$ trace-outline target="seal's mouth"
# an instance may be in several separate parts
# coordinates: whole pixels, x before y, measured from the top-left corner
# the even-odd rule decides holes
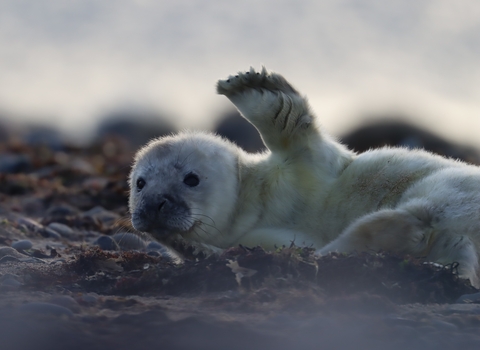
[[[192,217],[189,210],[178,210],[178,212],[165,215],[165,213],[150,211],[141,207],[132,213],[131,222],[134,228],[139,231],[153,234],[158,237],[163,237],[175,234],[187,234],[193,231],[200,223]]]
[[[195,234],[195,229],[201,225],[201,221],[193,221],[193,222],[186,220],[182,222],[176,221],[171,225],[166,225],[162,227],[154,227],[150,228],[147,232],[153,235],[155,238],[164,240],[176,236],[180,236],[185,239]]]

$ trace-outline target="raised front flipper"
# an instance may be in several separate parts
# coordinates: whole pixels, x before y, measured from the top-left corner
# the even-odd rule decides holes
[[[219,80],[217,84],[217,92],[227,97],[236,106],[243,116],[253,124],[259,131],[267,147],[273,151],[283,151],[295,147],[301,146],[308,142],[306,136],[319,134],[313,123],[314,116],[309,107],[307,100],[303,97],[288,83],[284,77],[278,74],[268,72],[264,67],[260,73],[251,68],[248,72],[241,72],[224,80]]]

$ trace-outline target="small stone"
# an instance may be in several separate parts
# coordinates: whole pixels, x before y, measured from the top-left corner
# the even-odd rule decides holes
[[[120,247],[123,250],[144,250],[146,246],[146,242],[139,236],[131,233],[125,232],[123,233],[118,233],[113,235],[112,237]]]
[[[166,248],[163,245],[155,241],[150,241],[152,242],[149,242],[146,248],[147,251],[163,250]]]
[[[33,257],[24,257],[26,258],[17,259],[21,262],[30,263],[41,263],[46,264],[46,261],[43,260],[39,258]]]
[[[175,264],[179,264],[183,263],[183,259],[181,255],[177,252],[170,248],[161,244],[161,243],[154,241],[150,241],[146,248],[147,254],[147,255],[155,257],[161,257]]]
[[[56,259],[50,262],[50,265],[61,264],[66,263],[67,261],[66,259],[62,258],[58,259]]]
[[[19,154],[0,154],[0,173],[17,173],[29,171],[31,169],[32,165],[31,159],[27,155]]]
[[[153,251],[149,251],[148,250],[147,255],[153,257],[158,257],[162,256],[160,252],[155,250],[151,250]]]
[[[71,238],[71,237],[74,233],[74,231],[68,226],[64,224],[55,222],[52,222],[46,227],[56,232],[65,238]]]
[[[6,274],[0,277],[0,288],[10,290],[15,290],[20,288],[23,284],[18,280],[19,276],[13,274],[7,273]]]
[[[12,243],[11,247],[17,250],[27,250],[32,248],[33,246],[32,242],[29,240],[19,240],[19,241]]]
[[[82,230],[84,231],[80,231],[79,234],[81,236],[85,239],[88,238],[97,238],[102,235],[101,233],[96,231],[90,230]]]
[[[14,274],[8,273],[4,274],[4,275],[0,277],[0,282],[5,280],[8,279],[18,279],[19,277],[19,276]]]
[[[92,165],[85,160],[81,158],[75,158],[70,161],[69,166],[71,168],[76,171],[90,175],[91,175],[95,174],[95,170]]]
[[[92,294],[86,294],[82,295],[79,301],[82,303],[88,304],[92,305],[97,303],[98,299],[98,297]]]
[[[63,217],[76,215],[80,212],[77,209],[67,204],[61,204],[59,205],[53,206],[48,209],[46,214],[48,218],[49,217],[57,218],[57,220],[60,218],[65,218]]]
[[[47,227],[43,231],[43,235],[50,238],[57,239],[61,239],[62,237],[59,233]]]
[[[480,303],[480,291],[479,293],[467,294],[460,296],[454,303],[461,304]]]
[[[59,295],[53,297],[49,300],[49,304],[50,303],[64,307],[74,312],[78,312],[79,310],[79,305],[77,301],[73,298],[71,296],[65,295]]]
[[[100,206],[96,206],[87,211],[82,214],[84,216],[94,216],[100,214],[105,211],[107,210]]]
[[[0,264],[7,262],[18,262],[21,260],[18,258],[10,255],[6,255],[0,258]]]
[[[87,188],[98,191],[102,190],[107,185],[109,181],[108,178],[102,177],[91,177],[89,178],[88,178],[83,182],[82,187]]]
[[[4,289],[13,290],[19,289],[23,284],[17,280],[14,276],[15,275],[8,274],[4,276],[3,275],[0,281],[0,287]]]
[[[17,258],[24,258],[25,256],[17,251],[17,250],[11,247],[1,247],[0,250],[0,258],[7,256],[9,256]]]
[[[433,320],[430,322],[432,326],[433,326],[438,330],[443,332],[444,331],[454,331],[458,329],[459,328],[455,325],[451,323],[436,319],[438,320]]]
[[[434,333],[438,330],[436,328],[431,325],[423,325],[417,328],[417,330],[422,334],[429,334]]]
[[[471,314],[480,315],[480,305],[476,304],[452,304],[447,306],[446,314],[458,313]]]
[[[103,250],[119,250],[119,246],[118,245],[112,237],[105,235],[103,235],[94,241],[94,245],[100,246],[99,247]]]
[[[41,231],[43,228],[43,226],[37,222],[33,220],[26,217],[17,217],[16,220],[17,224],[25,226],[29,231],[36,232],[41,232]]]
[[[392,327],[395,333],[398,337],[407,339],[418,336],[419,334],[417,330],[413,327],[405,325],[396,325]]]
[[[19,306],[18,309],[21,313],[36,314],[41,315],[39,314],[58,316],[66,316],[71,317],[73,316],[73,312],[67,308],[62,306],[56,305],[51,303],[37,302],[31,302]]]
[[[394,315],[389,315],[385,317],[384,316],[383,321],[391,325],[396,326],[417,327],[421,325],[422,324],[418,321],[405,318]]]
[[[53,127],[47,126],[29,126],[24,131],[22,137],[23,142],[32,147],[47,146],[49,150],[53,150],[58,151],[65,149],[65,145],[64,138],[60,131]]]
[[[119,218],[120,220],[120,215],[117,214],[113,212],[107,210],[100,206],[97,206],[83,213],[82,216],[86,217],[90,217],[99,221],[105,226],[112,226]]]

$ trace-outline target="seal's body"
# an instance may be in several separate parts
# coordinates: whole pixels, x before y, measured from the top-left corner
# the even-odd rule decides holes
[[[318,253],[386,250],[413,255],[444,264],[458,261],[461,275],[470,279],[478,287],[480,239],[480,168],[430,154],[425,151],[388,148],[370,151],[357,155],[332,139],[319,128],[307,102],[280,74],[251,70],[218,82],[216,91],[228,97],[239,110],[259,131],[269,151],[261,154],[249,154],[227,141],[211,134],[187,132],[154,140],[137,153],[130,178],[130,207],[134,228],[151,233],[160,240],[167,241],[179,236],[203,250],[216,251],[239,244],[250,246],[260,245],[267,249],[290,244],[314,246]]]

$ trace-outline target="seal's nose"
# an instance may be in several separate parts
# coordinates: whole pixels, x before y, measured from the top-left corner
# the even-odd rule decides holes
[[[157,231],[161,229],[168,230],[185,230],[185,227],[189,228],[192,224],[191,220],[187,220],[190,215],[190,211],[186,203],[182,200],[169,193],[165,193],[161,194],[153,195],[150,196],[146,195],[138,202],[134,211],[132,214],[132,222],[134,227],[138,230],[148,232],[153,230]]]
[[[173,197],[171,195],[167,194],[163,194],[151,199],[154,201],[157,210],[161,213],[166,215],[175,207],[177,203]]]
[[[148,215],[155,216],[159,214],[167,214],[169,210],[175,203],[172,197],[168,195],[157,195],[159,196],[146,197],[143,202],[145,213]]]

